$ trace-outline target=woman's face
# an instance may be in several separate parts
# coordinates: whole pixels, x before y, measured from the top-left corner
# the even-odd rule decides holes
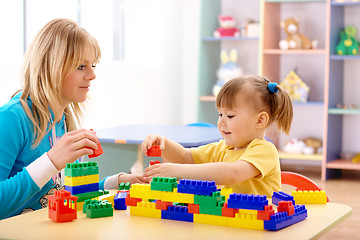
[[[85,52],[84,59],[78,68],[67,76],[62,83],[62,103],[64,108],[71,103],[77,103],[86,101],[88,91],[89,91],[91,81],[95,79],[96,77],[94,70],[95,70],[95,54],[91,47],[87,47]]]

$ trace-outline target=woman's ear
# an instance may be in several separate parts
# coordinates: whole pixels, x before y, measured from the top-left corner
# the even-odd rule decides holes
[[[263,129],[267,127],[269,120],[269,116],[267,112],[263,111],[259,113],[257,119],[257,124],[256,122],[257,129]]]

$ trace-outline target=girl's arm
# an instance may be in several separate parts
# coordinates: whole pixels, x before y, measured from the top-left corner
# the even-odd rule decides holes
[[[148,135],[144,140],[141,146],[144,154],[147,155],[147,150],[151,148],[151,146],[156,145],[160,145],[160,146],[162,153],[162,159],[166,162],[176,163],[189,164],[194,164],[194,161],[190,152],[190,149],[187,149],[182,146],[174,141],[171,140],[163,136],[159,135]]]
[[[251,164],[245,161],[240,160],[233,163],[221,162],[214,163],[196,164],[173,164],[169,163],[157,164],[151,166],[145,169],[145,173],[144,176],[149,179],[153,177],[159,176],[168,177],[175,177],[179,179],[196,179],[210,181],[215,181],[217,185],[232,185],[244,181],[248,179],[253,178],[260,174],[260,171]]]

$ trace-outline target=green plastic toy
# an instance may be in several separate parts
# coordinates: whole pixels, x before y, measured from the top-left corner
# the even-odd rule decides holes
[[[356,40],[356,34],[357,32],[355,27],[353,26],[346,26],[344,30],[340,32],[340,40],[336,47],[336,54],[341,55],[357,55],[359,51],[359,46],[360,42]]]

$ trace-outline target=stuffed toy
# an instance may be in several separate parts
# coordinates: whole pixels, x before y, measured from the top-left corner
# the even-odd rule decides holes
[[[305,36],[299,32],[299,19],[296,17],[291,17],[293,18],[288,18],[284,20],[282,20],[280,24],[281,28],[283,28],[287,35],[287,38],[280,41],[279,44],[280,49],[284,50],[291,49],[313,49],[317,47],[317,45],[318,41],[316,40],[311,41]]]
[[[341,55],[357,55],[359,51],[359,41],[356,40],[356,36],[357,32],[355,27],[353,26],[346,26],[344,30],[340,32],[340,40],[336,47],[335,52],[336,50],[336,54]]]
[[[322,143],[320,139],[309,137],[310,138],[300,139],[294,138],[290,140],[284,145],[283,150],[283,151],[287,153],[298,154],[303,154],[310,155],[316,153],[320,154],[322,151]]]
[[[213,87],[213,92],[214,96],[217,96],[218,92],[219,92],[221,87],[229,80],[235,77],[239,76],[243,74],[242,70],[237,63],[238,52],[236,49],[232,49],[229,53],[229,54],[224,50],[221,51],[221,63],[220,67],[217,72],[217,75],[218,79],[214,86]]]
[[[240,35],[238,28],[235,27],[235,22],[232,16],[218,16],[219,23],[220,27],[215,31],[214,32],[214,36],[218,38],[221,37],[239,37]]]

